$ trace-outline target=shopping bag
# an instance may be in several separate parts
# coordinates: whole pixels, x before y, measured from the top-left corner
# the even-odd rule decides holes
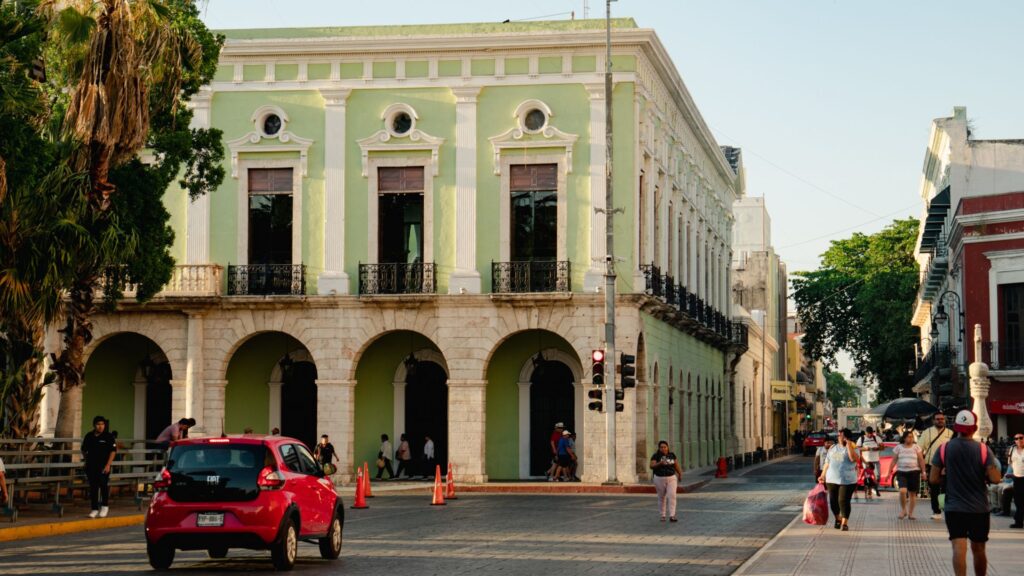
[[[806,524],[817,525],[825,525],[828,520],[829,511],[828,504],[828,495],[823,484],[819,483],[809,492],[805,500],[803,510],[803,520]]]

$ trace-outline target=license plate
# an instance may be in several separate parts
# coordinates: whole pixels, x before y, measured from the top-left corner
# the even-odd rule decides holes
[[[197,516],[197,527],[221,527],[224,523],[224,513],[199,513]]]

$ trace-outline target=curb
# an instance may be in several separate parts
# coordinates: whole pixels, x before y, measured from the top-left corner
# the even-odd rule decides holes
[[[57,522],[31,525],[0,529],[0,542],[7,542],[28,539],[77,533],[101,529],[118,528],[144,524],[145,514],[137,514],[125,516]]]
[[[564,483],[535,483],[535,485],[503,485],[499,483],[471,485],[463,484],[457,490],[465,493],[524,494],[652,494],[656,492],[654,485],[642,484],[637,484],[614,486],[606,486],[598,484]],[[709,483],[711,479],[704,479],[677,487],[677,494],[683,494],[693,492],[703,487]]]

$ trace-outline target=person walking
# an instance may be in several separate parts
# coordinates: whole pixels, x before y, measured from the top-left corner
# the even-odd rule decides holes
[[[335,448],[329,440],[328,434],[321,435],[320,441],[314,450],[314,457],[327,476],[333,475],[336,471],[336,467],[332,461],[340,461],[340,458],[337,456]]]
[[[815,454],[813,465],[814,478],[816,482],[823,471],[826,459],[828,450],[835,444],[835,440],[831,436],[826,435],[822,446],[818,447]]]
[[[952,431],[946,427],[946,416],[940,412],[935,414],[933,418],[933,426],[925,430],[918,439],[918,443],[922,447],[926,467],[925,472],[928,478],[929,492],[933,520],[942,520],[942,514],[939,503],[939,497],[943,482],[941,476],[939,482],[934,484],[931,481],[931,462],[942,446],[954,437]]]
[[[860,457],[854,442],[851,438],[852,434],[849,429],[845,428],[839,432],[838,442],[828,450],[823,471],[819,478],[819,482],[825,483],[828,489],[830,509],[835,519],[834,528],[849,531],[848,521],[851,511],[851,499],[857,487],[858,474],[856,465]]]
[[[670,522],[677,522],[677,486],[682,474],[676,455],[670,451],[668,443],[663,440],[658,443],[658,450],[651,456],[650,468],[653,472],[653,481],[658,495],[659,503],[660,521],[665,522],[667,512]]]
[[[9,506],[9,498],[6,475],[6,469],[2,458],[0,458],[0,504],[4,504],[5,506]]]
[[[1018,433],[1014,435],[1015,445],[1010,448],[1008,456],[1008,473],[1012,474],[1013,486],[1012,490],[1013,494],[1013,501],[1016,509],[1014,515],[1014,521],[1009,528],[1020,529],[1024,529],[1024,433]]]
[[[954,421],[955,437],[936,453],[932,460],[929,480],[930,484],[939,484],[942,476],[946,477],[945,521],[953,551],[952,563],[955,576],[966,576],[968,539],[972,553],[975,576],[985,576],[987,572],[986,544],[990,527],[990,508],[986,483],[997,483],[1001,481],[998,460],[986,444],[971,440],[977,430],[977,419],[974,413],[968,410],[960,410]]]
[[[912,520],[916,519],[914,515],[918,490],[920,489],[921,474],[925,467],[924,455],[921,449],[916,443],[914,434],[912,430],[908,430],[903,433],[902,442],[893,449],[893,459],[894,463],[890,476],[890,482],[894,476],[899,484],[900,508],[899,519],[908,518]]]
[[[549,445],[551,453],[551,464],[546,473],[548,481],[555,481],[558,465],[557,444],[561,440],[562,434],[565,428],[564,422],[557,422],[549,438]]]
[[[399,447],[396,452],[396,458],[398,462],[397,470],[395,476],[397,478],[401,478],[403,471],[405,472],[407,477],[411,477],[411,470],[409,469],[409,465],[412,458],[410,446],[405,434],[401,434]]]
[[[880,453],[884,446],[881,437],[876,434],[873,426],[867,426],[865,432],[857,442],[857,446],[861,454],[861,458],[865,469],[868,464],[872,464],[876,471],[879,469]],[[881,497],[876,487],[872,488],[865,487],[865,494],[866,498],[870,499],[872,489],[877,497]]]
[[[556,446],[557,466],[555,473],[555,477],[556,481],[571,481],[573,465],[576,459],[573,442],[571,438],[571,432],[568,430],[563,430],[561,438]]]
[[[423,452],[424,471],[423,476],[428,478],[435,470],[436,465],[435,454],[435,445],[430,435],[425,435],[425,442]]]
[[[377,465],[377,471],[376,480],[382,479],[385,469],[388,473],[388,480],[394,479],[395,475],[392,466],[392,447],[387,434],[381,434],[381,443],[378,454]]]
[[[108,430],[109,422],[102,416],[98,415],[93,418],[93,430],[84,437],[80,448],[85,461],[85,468],[89,489],[91,509],[88,518],[106,517],[109,510],[109,479],[112,463],[116,454],[116,440]]]

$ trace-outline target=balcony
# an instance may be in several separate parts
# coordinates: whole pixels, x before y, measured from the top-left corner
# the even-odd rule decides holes
[[[219,296],[221,289],[221,277],[224,269],[220,266],[212,264],[204,265],[179,265],[175,266],[171,279],[159,296],[170,297],[200,297]]]
[[[492,293],[538,293],[571,292],[571,270],[569,261],[541,260],[531,260],[533,261],[492,262]]]
[[[227,292],[228,296],[237,295],[304,295],[306,291],[305,278],[306,268],[304,264],[254,264],[250,265],[228,265]]]
[[[677,304],[677,298],[676,285],[673,277],[666,274],[663,278],[663,284],[666,302],[673,306]]]
[[[988,364],[992,370],[1024,370],[1024,342],[1013,343],[992,341],[983,343],[983,356],[982,360]]]
[[[645,278],[646,289],[646,293],[653,296],[660,297],[664,296],[663,277],[660,272],[660,268],[652,264],[648,265],[641,265],[640,269]]]
[[[367,264],[359,263],[359,294],[363,295],[426,294],[433,294],[435,290],[435,263],[385,263]]]
[[[920,382],[930,375],[933,370],[938,369],[940,370],[952,368],[956,365],[958,355],[957,350],[953,349],[946,345],[937,345],[932,347],[920,362],[914,374],[914,383]]]

